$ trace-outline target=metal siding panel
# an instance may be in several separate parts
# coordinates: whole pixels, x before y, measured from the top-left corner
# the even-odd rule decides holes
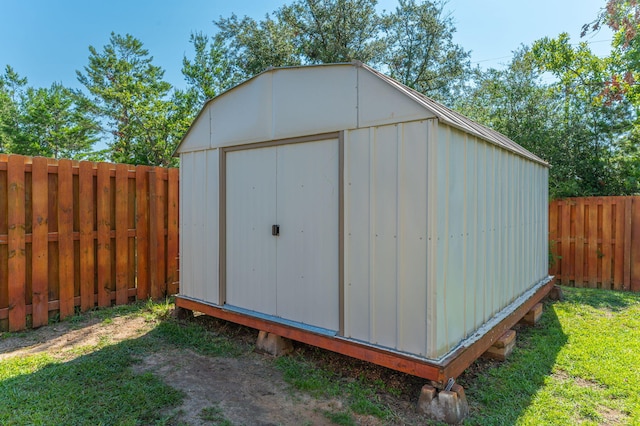
[[[398,236],[399,240],[397,256],[399,260],[398,275],[398,322],[399,336],[398,349],[414,354],[425,355],[426,340],[427,290],[427,179],[427,143],[428,131],[426,122],[405,123],[402,127],[400,153],[398,164],[400,169],[398,185],[399,222],[400,227]]]
[[[205,110],[201,113],[191,125],[184,139],[179,146],[179,150],[180,154],[195,151],[201,151],[210,147],[211,139],[211,126],[210,113],[211,107],[207,106]]]
[[[397,181],[398,177],[397,160],[397,131],[395,126],[385,126],[376,129],[374,133],[372,166],[373,172],[373,198],[372,203],[374,211],[372,222],[374,234],[372,256],[373,273],[372,282],[372,335],[373,343],[388,347],[395,347],[397,343],[397,296],[396,291],[397,245]]]
[[[213,130],[211,138],[211,148],[272,139],[272,74],[265,73],[252,80],[247,82],[216,98],[211,105],[211,126]]]
[[[465,335],[469,334],[482,324],[478,312],[478,300],[480,295],[478,285],[479,278],[476,265],[477,249],[477,224],[479,208],[478,191],[477,159],[478,141],[475,137],[466,136],[465,164],[465,272]]]
[[[300,68],[293,68],[273,71],[273,119],[274,139],[357,128],[357,71],[355,67],[343,66],[336,67]]]
[[[206,180],[207,173],[206,164],[206,153],[203,151],[193,154],[191,169],[193,179],[190,191],[192,196],[191,202],[193,207],[191,212],[192,222],[191,235],[194,252],[193,264],[194,296],[199,299],[206,299],[206,280],[207,278],[205,270],[207,261],[205,253],[206,245],[205,225],[207,220],[206,213],[206,196],[205,185],[201,184]]]
[[[498,181],[496,180],[499,175],[498,171],[499,163],[499,152],[496,147],[492,146],[488,148],[489,153],[488,160],[487,169],[490,170],[489,184],[488,188],[491,194],[489,198],[490,202],[489,226],[490,232],[487,242],[487,258],[488,256],[487,266],[489,273],[488,310],[488,316],[491,317],[498,312],[497,294],[500,292],[500,275],[498,265],[499,218],[500,206],[498,205],[500,189]]]
[[[180,294],[190,296],[193,292],[193,283],[192,272],[193,268],[192,261],[193,257],[192,254],[193,250],[191,245],[192,241],[191,234],[190,212],[193,207],[191,201],[191,193],[189,184],[191,181],[190,162],[191,158],[190,154],[180,154],[180,189],[179,193],[180,203],[180,238],[179,242],[180,248]]]
[[[204,282],[206,286],[205,293],[205,300],[216,304],[220,304],[219,269],[219,191],[220,187],[219,176],[219,150],[210,150],[206,152],[206,178],[204,182],[200,182],[198,185],[205,189],[204,196],[199,202],[206,202],[206,210],[203,212],[205,221],[205,229],[202,237],[205,239],[206,249],[202,252],[205,257],[203,264],[205,269],[204,276]]]
[[[427,179],[428,190],[427,197],[427,207],[428,211],[427,222],[427,289],[426,336],[427,340],[425,349],[426,357],[431,358],[437,358],[439,345],[438,324],[438,308],[442,305],[438,305],[438,276],[442,268],[439,262],[440,252],[438,227],[441,214],[439,207],[439,191],[441,184],[438,173],[439,155],[441,149],[439,141],[440,136],[439,125],[435,119],[428,124],[427,139],[428,156]]]
[[[371,147],[368,129],[347,132],[345,139],[345,179],[346,183],[345,208],[346,259],[345,264],[345,336],[369,342],[370,336],[370,307],[369,303],[370,295],[369,287],[370,283],[370,225],[371,221],[370,198],[370,163]]]
[[[477,198],[478,206],[476,227],[477,235],[475,247],[476,263],[476,324],[477,328],[489,318],[486,310],[487,286],[489,283],[487,279],[487,254],[486,250],[487,238],[487,214],[489,202],[487,196],[487,165],[486,160],[487,144],[483,141],[476,140],[477,144],[476,166]]]
[[[435,287],[431,290],[435,293],[436,309],[436,347],[429,348],[438,356],[448,351],[448,331],[446,301],[448,286],[448,274],[449,232],[448,225],[450,204],[449,199],[449,169],[451,165],[449,153],[449,133],[446,126],[439,125],[437,132],[437,147],[435,167],[436,183],[431,188],[436,194],[436,204],[430,206],[431,214],[435,210],[437,215],[434,233],[436,254],[435,261],[437,268],[435,281],[429,284]]]
[[[446,265],[448,278],[446,284],[446,295],[445,306],[448,326],[447,333],[447,343],[449,349],[457,344],[465,335],[465,299],[467,295],[465,291],[465,255],[466,237],[464,233],[465,229],[465,220],[467,213],[465,209],[465,181],[463,168],[465,163],[465,134],[450,129],[449,186],[449,204],[448,239],[449,239],[447,261]]]
[[[276,223],[276,150],[272,148],[260,148],[226,153],[226,240],[226,268],[227,272],[226,293],[228,304],[270,315],[276,315],[276,238],[271,235],[271,226]]]
[[[277,315],[283,318],[337,331],[339,327],[338,232],[338,213],[339,179],[338,174],[339,142],[333,140],[277,146],[277,222],[280,226],[280,236],[275,238],[277,246]]]
[[[423,119],[436,116],[429,111],[410,97],[406,96],[395,88],[363,68],[358,68],[358,127],[363,128]]]

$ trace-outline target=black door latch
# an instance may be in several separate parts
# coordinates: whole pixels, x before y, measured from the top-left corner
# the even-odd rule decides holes
[[[280,226],[275,224],[273,225],[272,226],[272,235],[275,236],[279,236],[280,232]]]

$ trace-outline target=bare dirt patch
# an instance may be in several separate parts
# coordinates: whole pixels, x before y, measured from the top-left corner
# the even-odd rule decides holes
[[[203,414],[212,407],[233,425],[334,425],[325,414],[347,411],[348,402],[335,398],[315,398],[293,389],[285,382],[272,357],[255,353],[251,349],[257,335],[257,331],[202,316],[193,320],[216,332],[228,336],[247,350],[237,357],[209,357],[168,344],[143,356],[133,368],[138,373],[151,373],[159,377],[169,385],[184,392],[182,406],[169,409],[166,414],[171,417],[170,425],[204,425],[221,424],[206,418]],[[90,317],[79,322],[64,322],[21,333],[0,335],[0,362],[10,357],[44,353],[65,361],[82,354],[84,349],[113,344],[129,339],[141,338],[155,328],[157,321],[134,315],[103,320]],[[407,424],[424,424],[424,418],[415,413],[414,402],[418,394],[413,392],[418,384],[415,378],[303,345],[296,345],[296,353],[308,357],[320,366],[331,369],[352,378],[362,377],[372,381],[385,381],[390,385],[402,387],[402,396],[380,393],[381,400],[392,405],[397,417],[393,419],[381,420],[373,416],[352,414],[358,425]],[[408,377],[413,380],[403,385],[402,381]]]

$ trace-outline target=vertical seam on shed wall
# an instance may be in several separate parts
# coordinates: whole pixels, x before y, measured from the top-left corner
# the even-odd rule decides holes
[[[369,274],[368,278],[369,290],[368,294],[369,300],[368,318],[369,328],[369,341],[375,344],[375,321],[373,321],[373,311],[375,303],[374,267],[375,245],[375,241],[374,236],[375,232],[374,225],[374,198],[375,194],[374,179],[375,143],[375,128],[369,127],[369,141],[368,145],[369,161],[369,249],[368,257]]]
[[[444,229],[445,237],[443,252],[444,254],[444,269],[442,286],[443,300],[443,304],[442,309],[443,313],[442,317],[444,322],[444,344],[447,352],[449,349],[449,334],[448,325],[449,327],[447,304],[447,286],[449,254],[449,243],[450,237],[449,233],[450,189],[450,158],[451,130],[447,125],[445,128],[445,172],[446,170],[445,177],[444,192],[445,198],[444,202],[445,208],[445,231]]]
[[[402,328],[403,323],[401,314],[402,310],[402,299],[404,280],[402,279],[401,266],[402,257],[401,255],[402,245],[400,241],[401,236],[400,227],[401,214],[403,203],[401,206],[401,187],[403,186],[402,177],[402,166],[404,139],[402,135],[403,128],[403,124],[397,124],[396,127],[396,224],[395,228],[396,258],[395,266],[396,270],[396,310],[395,314],[396,318],[396,348],[404,348]]]
[[[437,288],[437,264],[435,260],[437,255],[437,204],[437,178],[435,178],[437,171],[438,120],[432,120],[428,122],[427,130],[428,158],[428,192],[427,196],[428,226],[427,277],[427,298],[426,302],[427,310],[427,331],[425,353],[429,358],[437,358],[437,298],[436,294]]]
[[[339,335],[344,336],[345,332],[345,326],[344,322],[345,318],[345,261],[344,257],[345,253],[345,190],[344,168],[345,162],[345,131],[340,131],[338,139],[338,230],[338,300],[339,306],[338,311],[339,319],[338,331]]]
[[[468,211],[468,193],[469,189],[467,186],[467,160],[468,134],[463,133],[463,160],[463,198],[463,227],[462,232],[463,252],[462,256],[463,272],[463,294],[462,299],[463,323],[463,328],[462,332],[465,339],[467,336],[467,318],[469,314],[466,309],[469,290],[467,277],[468,247],[469,240],[468,235],[468,222],[469,218]]]

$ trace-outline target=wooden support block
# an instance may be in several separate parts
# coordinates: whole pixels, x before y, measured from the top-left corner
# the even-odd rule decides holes
[[[531,310],[527,312],[523,318],[519,321],[522,323],[533,326],[533,325],[537,324],[541,317],[543,309],[542,303],[537,303]]]
[[[269,332],[263,331],[259,331],[259,333],[256,344],[255,349],[258,352],[268,354],[274,356],[281,356],[293,352],[293,345],[291,340]]]
[[[548,295],[550,300],[556,301],[560,301],[564,300],[564,296],[562,290],[560,286],[555,285],[550,291]]]
[[[509,330],[502,335],[487,351],[483,353],[482,357],[489,358],[504,361],[510,355],[513,350],[515,346],[516,340],[515,341],[516,333],[514,330]]]
[[[423,386],[418,402],[417,407],[418,412],[425,414],[433,420],[450,424],[460,424],[469,415],[469,408],[464,391],[463,387],[455,383],[448,392],[446,389],[439,392],[432,386],[428,385]]]

